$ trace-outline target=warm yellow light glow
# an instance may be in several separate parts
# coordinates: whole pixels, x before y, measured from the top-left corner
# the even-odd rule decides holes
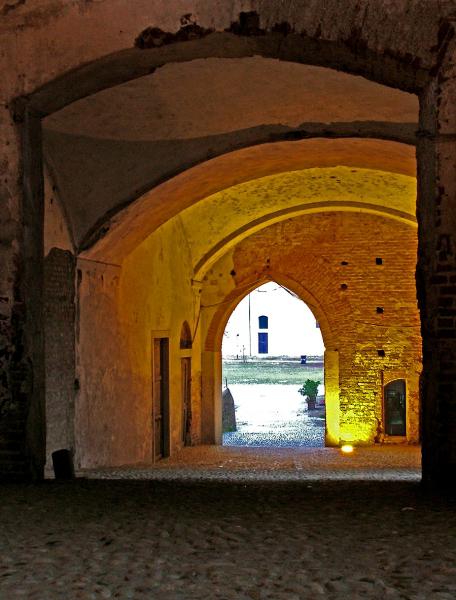
[[[341,446],[341,451],[346,454],[348,454],[353,453],[354,449],[354,448],[352,445],[348,444],[343,444],[345,445]]]
[[[312,168],[266,176],[236,185],[211,195],[182,211],[180,216],[191,250],[195,263],[195,278],[202,279],[210,267],[222,255],[246,237],[276,222],[304,214],[331,210],[348,211],[365,211],[397,218],[412,225],[416,208],[416,179],[410,176],[376,170],[338,166],[323,168]]]
[[[326,446],[339,446],[340,438],[340,412],[339,389],[339,354],[337,350],[326,350],[324,358],[325,371],[324,375],[325,379],[326,428]],[[323,340],[326,345],[332,341],[325,338]]]
[[[356,412],[356,408],[361,399],[351,396],[352,406],[353,407],[345,412],[345,418],[351,422],[341,424],[340,433],[340,445],[349,444],[356,446],[363,445],[369,445],[372,443],[375,433],[374,424],[370,421],[360,420]]]

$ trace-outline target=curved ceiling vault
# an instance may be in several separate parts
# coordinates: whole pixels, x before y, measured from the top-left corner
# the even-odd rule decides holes
[[[45,119],[46,130],[72,135],[79,135],[97,139],[136,141],[182,140],[216,135],[268,124],[280,124],[290,127],[297,127],[304,122],[322,122],[378,121],[400,123],[416,123],[418,118],[418,101],[416,96],[378,84],[361,77],[326,68],[282,61],[257,56],[234,59],[213,58],[193,60],[187,63],[170,63],[156,70],[153,74],[102,91],[73,103]]]
[[[402,148],[414,144],[418,118],[418,102],[415,95],[386,87],[360,77],[329,69],[254,56],[231,59],[212,58],[169,64],[156,70],[153,74],[107,89],[73,103],[43,120],[43,134],[45,159],[56,186],[77,250],[87,250],[109,230],[115,230],[124,218],[131,233],[135,210],[139,210],[148,227],[133,242],[138,243],[155,228],[192,203],[229,186],[274,173],[317,166],[346,165],[411,173],[414,168],[414,147]],[[101,241],[95,253],[104,253],[110,244]],[[372,138],[361,148],[359,138]],[[345,140],[319,139],[349,137]],[[118,231],[118,240],[127,232]],[[132,250],[130,245],[120,255]],[[143,210],[152,207],[154,214]],[[116,217],[122,211],[122,219]]]
[[[83,257],[119,263],[161,225],[184,210],[218,194],[230,194],[229,189],[234,188],[242,194],[244,184],[256,185],[255,181],[288,173],[284,181],[289,181],[290,173],[297,171],[303,172],[296,181],[305,181],[305,171],[315,169],[329,169],[343,165],[349,171],[355,169],[383,172],[382,181],[384,200],[387,204],[387,174],[391,173],[391,194],[397,181],[407,181],[407,198],[395,204],[391,199],[391,208],[414,216],[416,199],[415,184],[416,161],[414,146],[379,140],[334,140],[316,139],[302,141],[267,144],[230,153],[199,165],[155,188],[130,205],[109,223],[109,231],[89,249],[80,253]],[[354,189],[356,174],[352,173],[344,183],[331,179],[331,175],[320,180],[322,186],[326,181],[332,190],[331,197],[325,195],[324,190],[320,187],[318,193],[308,193],[303,182],[301,191],[294,189],[294,201],[284,198],[280,188],[267,204],[270,212],[307,202],[338,201],[360,201],[358,191]],[[374,192],[371,204],[383,203]],[[365,186],[375,192],[375,184],[366,184]],[[246,191],[248,204],[254,195]],[[255,213],[251,215],[250,221],[262,216]],[[316,189],[315,181],[310,179],[311,189]],[[346,183],[348,193],[343,192]],[[309,172],[310,178],[316,175]],[[364,178],[358,173],[358,179]],[[394,197],[401,196],[396,192]]]
[[[395,219],[415,227],[416,181],[414,177],[375,170],[339,166],[324,168],[313,168],[265,177],[226,189],[207,198],[180,213],[178,217],[183,228],[192,258],[195,279],[200,280],[219,257],[242,240],[256,232],[274,223],[305,214],[333,211],[365,212]]]
[[[367,213],[395,220],[415,228],[416,179],[410,175],[342,166],[323,168],[319,167],[267,176],[222,190],[187,208],[168,221],[163,227],[172,227],[167,231],[172,231],[175,223],[185,237],[186,249],[193,268],[193,279],[200,282],[214,263],[242,240],[275,223],[308,214],[331,212]],[[129,260],[136,260],[134,251]]]
[[[416,203],[416,178],[405,175],[375,170],[338,166],[325,168],[312,168],[269,176],[232,187],[213,195],[185,210],[179,215],[192,256],[195,279],[199,280],[221,255],[247,237],[274,223],[306,214],[336,211],[363,212],[391,218],[416,227],[415,207]]]

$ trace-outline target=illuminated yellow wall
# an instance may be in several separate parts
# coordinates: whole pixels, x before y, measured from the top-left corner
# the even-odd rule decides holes
[[[344,167],[328,167],[266,177],[215,194],[165,223],[116,266],[79,259],[79,300],[78,374],[80,389],[76,405],[77,463],[83,466],[110,465],[150,462],[152,454],[151,338],[170,337],[171,453],[181,446],[182,412],[179,338],[183,321],[187,321],[194,336],[192,363],[193,442],[220,442],[220,340],[231,310],[248,290],[274,275],[301,294],[322,324],[328,368],[325,376],[328,396],[327,443],[336,444],[341,440],[372,444],[377,433],[377,419],[382,417],[381,378],[400,371],[407,380],[409,396],[408,441],[418,440],[418,375],[421,367],[419,321],[415,295],[416,224],[414,220],[415,180],[408,176]],[[383,267],[374,265],[377,256],[385,258]],[[380,359],[376,350],[385,349],[386,359]],[[384,306],[384,315],[376,314],[376,306]]]
[[[170,341],[170,435],[171,451],[175,452],[181,445],[182,411],[181,396],[181,356],[190,354],[192,359],[193,439],[200,440],[200,412],[199,408],[201,357],[198,332],[194,340],[192,351],[183,353],[179,347],[182,324],[186,320],[195,333],[200,291],[191,284],[190,256],[178,219],[165,225],[132,253],[120,268],[80,260],[81,280],[79,287],[81,321],[80,325],[78,369],[81,389],[77,403],[77,463],[82,467],[144,463],[150,463],[152,455],[152,433],[151,346],[153,337],[168,337]]]
[[[141,377],[146,383],[145,396],[150,399],[151,337],[170,337],[170,408],[171,450],[175,451],[181,444],[182,413],[181,392],[181,358],[183,354],[180,348],[180,338],[183,322],[187,322],[194,339],[191,353],[184,353],[192,357],[192,416],[193,438],[199,441],[200,417],[199,403],[200,391],[200,369],[201,355],[197,322],[199,307],[199,287],[192,282],[191,256],[179,217],[166,224],[151,236],[128,257],[123,266],[123,274],[120,284],[119,303],[122,313],[128,315],[124,325],[129,355],[141,371]]]
[[[327,444],[335,444],[345,440],[359,444],[372,444],[378,435],[378,420],[382,423],[382,382],[396,378],[405,378],[407,382],[407,442],[417,442],[419,438],[419,406],[418,387],[421,368],[421,339],[414,278],[417,238],[415,226],[372,215],[341,212],[304,216],[273,225],[247,238],[222,257],[206,275],[202,292],[203,322],[206,351],[217,350],[227,317],[246,292],[269,278],[287,285],[307,301],[317,318],[323,321],[322,333],[326,349],[325,381],[328,387]],[[382,258],[382,265],[377,265],[376,258]],[[379,355],[378,350],[384,351],[385,357]],[[312,297],[307,299],[310,290]]]

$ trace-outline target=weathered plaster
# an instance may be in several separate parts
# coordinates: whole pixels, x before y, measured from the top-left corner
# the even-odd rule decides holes
[[[187,63],[172,63],[159,68],[152,74],[102,91],[73,103],[45,118],[44,129],[93,138],[130,141],[184,140],[216,135],[266,125],[280,124],[295,129],[302,123],[318,123],[371,121],[418,124],[418,100],[415,95],[386,87],[362,78],[330,69],[255,56],[239,59],[223,59],[211,58],[195,60]]]
[[[314,137],[376,137],[414,143],[418,122],[418,105],[416,96],[333,70],[258,57],[239,59],[207,59],[166,65],[150,75],[104,90],[75,102],[44,119],[44,145],[46,157],[64,202],[74,236],[79,246],[85,246],[94,227],[106,229],[104,220],[148,189],[200,162],[235,149],[275,140]]]
[[[166,224],[128,257],[121,269],[81,259],[78,266],[82,274],[79,290],[80,316],[78,354],[78,373],[80,388],[77,400],[76,442],[77,446],[77,465],[83,467],[143,463],[150,463],[152,459],[152,444],[151,348],[153,332],[160,332],[160,337],[170,337],[170,436],[171,452],[175,452],[182,443],[180,360],[180,337],[183,321],[187,321],[195,334],[198,296],[192,287],[190,255],[175,253],[176,247],[184,248],[186,244],[179,221],[175,219],[172,223]],[[200,420],[199,399],[200,393],[200,366],[199,336],[195,335],[192,351],[193,438],[198,441],[200,437]]]
[[[119,262],[161,224],[181,211],[218,192],[245,182],[251,181],[275,174],[305,169],[333,167],[340,165],[356,168],[387,171],[412,177],[416,174],[415,148],[408,145],[377,140],[337,139],[316,139],[302,141],[267,144],[230,153],[188,170],[144,195],[105,225],[104,235],[93,247],[81,254],[91,258]]]
[[[74,251],[74,246],[71,240],[66,218],[63,212],[61,204],[58,197],[57,192],[46,172],[45,174],[44,181],[45,218],[44,219],[44,254],[46,257],[53,248],[58,248],[64,250]]]

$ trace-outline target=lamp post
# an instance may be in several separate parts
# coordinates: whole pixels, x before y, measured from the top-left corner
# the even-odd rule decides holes
[[[249,324],[249,354],[251,358],[252,356],[252,349],[251,330],[251,303],[250,292],[248,295],[248,304]]]

